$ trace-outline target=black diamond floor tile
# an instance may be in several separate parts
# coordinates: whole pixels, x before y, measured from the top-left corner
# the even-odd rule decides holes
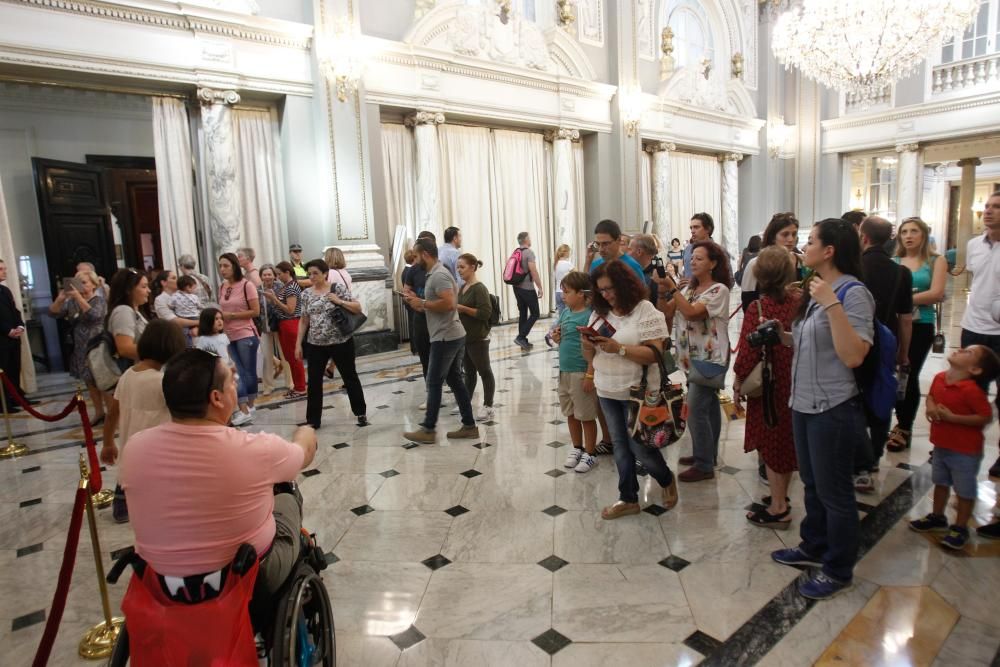
[[[46,617],[45,610],[39,610],[14,618],[11,623],[11,630],[12,632],[43,622]]]
[[[488,426],[493,426],[497,425],[498,422],[491,420],[483,423]],[[495,404],[494,407],[499,407],[498,404]]]
[[[335,555],[332,551],[325,554],[324,558],[327,564],[330,565],[340,561],[339,557]]]
[[[549,423],[553,425],[559,425],[564,423],[564,420],[555,419],[548,422]]]
[[[400,650],[404,651],[421,642],[426,638],[415,626],[411,625],[408,629],[401,633],[388,637]]]
[[[42,498],[36,498],[24,501],[19,503],[20,508],[23,508],[39,504],[42,502]]]
[[[395,395],[400,395],[405,393],[404,391],[400,390],[396,390],[391,393]]]
[[[492,444],[487,442],[483,442],[475,444],[473,446],[478,449],[485,449],[492,446]]]
[[[683,643],[687,646],[697,651],[703,655],[709,655],[719,648],[723,643],[699,630],[697,630],[686,638]]]
[[[668,510],[661,506],[657,504],[651,504],[643,509],[642,511],[655,516],[659,516],[667,512]]]
[[[552,505],[552,506],[545,508],[542,512],[550,516],[555,517],[560,515],[566,512],[567,510],[557,505]]]
[[[387,479],[396,476],[400,474],[399,472],[394,469],[390,469],[379,473],[380,475]]]
[[[901,463],[896,464],[896,468],[911,471],[916,469],[920,466],[915,466],[905,463]]]
[[[304,471],[301,474],[306,477],[309,477],[321,474],[321,471],[317,469],[312,469]]]
[[[555,572],[570,563],[555,555],[552,555],[538,562],[539,565],[551,572]]]
[[[340,442],[333,445],[333,448],[337,449],[341,449],[346,448],[350,446],[348,443],[344,442]]]
[[[380,406],[376,406],[376,409],[382,410],[383,409],[387,409],[391,406],[387,405],[378,405]]]
[[[672,555],[658,562],[658,564],[667,568],[675,572],[679,572],[690,564],[690,562],[684,559],[674,555]]]
[[[481,472],[473,469],[469,469],[461,473],[460,474],[468,478],[473,478],[482,474]]]
[[[358,507],[352,508],[350,511],[354,513],[358,516],[361,516],[375,511],[374,508],[366,504]]]
[[[420,562],[433,571],[444,567],[452,562],[447,558],[441,554],[437,554]]]
[[[550,655],[553,655],[572,643],[570,639],[551,628],[530,641]]]
[[[721,468],[720,471],[731,475],[734,475],[741,471],[739,469],[728,465]]]
[[[547,443],[546,444],[546,445],[552,448],[557,449],[566,445],[566,443],[558,441],[551,441]]]
[[[43,547],[43,543],[37,543],[35,544],[17,549],[16,556],[18,558],[42,551]]]
[[[551,477],[556,478],[560,477],[566,474],[563,470],[553,469],[544,473],[545,474]]]
[[[445,510],[445,512],[453,517],[459,516],[470,511],[469,509],[461,505],[457,505]]]
[[[22,474],[25,474],[38,471],[39,470],[41,470],[41,466],[32,466],[26,468],[22,470]]]
[[[407,450],[419,447],[420,446],[416,443],[409,442],[402,444],[402,448],[407,449]]]

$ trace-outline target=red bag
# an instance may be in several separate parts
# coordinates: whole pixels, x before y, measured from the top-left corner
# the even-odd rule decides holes
[[[133,574],[121,606],[127,622],[131,664],[137,667],[175,665],[223,667],[241,666],[256,667],[258,663],[255,641],[248,608],[253,592],[259,564],[255,562],[250,571],[241,576],[229,571],[222,593],[216,598],[194,604],[186,604],[170,600],[162,590],[156,573],[147,565],[142,577]]]

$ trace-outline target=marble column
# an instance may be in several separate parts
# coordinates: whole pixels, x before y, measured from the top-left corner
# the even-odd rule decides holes
[[[219,90],[200,87],[198,91],[204,136],[205,158],[205,177],[207,192],[209,227],[212,238],[212,250],[215,255],[236,250],[241,244],[241,203],[236,174],[236,147],[233,133],[232,106],[240,101],[240,95],[232,90]]]
[[[545,139],[553,143],[553,180],[554,210],[556,227],[554,236],[558,243],[569,245],[571,249],[575,248],[577,232],[576,192],[574,173],[575,169],[571,143],[580,141],[580,132],[576,129],[566,128],[545,131]]]
[[[739,189],[738,178],[738,163],[744,156],[739,153],[728,153],[718,156],[722,166],[721,191],[721,233],[722,244],[734,261],[740,257],[738,216]]]
[[[440,241],[443,237],[443,229],[441,225],[440,202],[440,159],[437,126],[445,122],[445,114],[438,112],[418,111],[405,118],[405,124],[414,128],[416,159],[416,219],[418,231],[432,231]]]
[[[670,241],[673,235],[672,224],[670,217],[670,171],[669,152],[677,149],[674,143],[666,142],[655,142],[645,146],[645,150],[652,155],[652,204],[653,232],[660,240],[662,248],[670,248]]]
[[[896,212],[897,222],[909,217],[917,216],[919,212],[918,202],[921,191],[921,173],[919,167],[919,145],[915,143],[898,144],[895,149],[899,156],[897,178],[898,188]]]
[[[973,234],[973,226],[974,216],[972,208],[976,182],[976,167],[982,164],[978,158],[965,158],[956,163],[962,168],[962,174],[960,191],[959,215],[956,266],[965,266],[967,245]]]

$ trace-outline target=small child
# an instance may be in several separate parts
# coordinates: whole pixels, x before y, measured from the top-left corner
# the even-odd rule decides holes
[[[580,271],[570,271],[560,283],[565,307],[560,313],[558,326],[553,330],[552,339],[559,344],[559,384],[558,391],[562,414],[566,416],[573,446],[567,454],[564,467],[573,468],[579,473],[586,473],[596,466],[598,461],[595,455],[597,434],[597,400],[593,382],[593,373],[582,353],[581,336],[576,326],[588,326],[592,311],[587,302],[591,283],[589,275]]]
[[[198,331],[202,334],[194,338],[194,347],[214,353],[228,362],[230,361],[228,336],[224,332],[224,319],[221,311],[216,308],[209,307],[200,312]]]
[[[198,320],[202,305],[200,298],[197,293],[197,282],[194,277],[185,275],[178,278],[177,283],[178,290],[171,297],[169,306],[174,312],[177,317],[193,320]]]
[[[936,375],[931,386],[926,403],[926,416],[931,423],[930,440],[934,447],[932,462],[932,480],[934,484],[933,509],[926,517],[910,522],[910,528],[916,532],[949,531],[940,544],[951,549],[962,549],[969,539],[968,524],[977,498],[977,476],[983,456],[984,437],[983,430],[992,421],[992,409],[982,385],[986,385],[1000,375],[1000,358],[990,349],[982,345],[973,345],[955,351],[948,358],[949,369]],[[956,521],[950,527],[944,513],[952,486],[959,500]]]

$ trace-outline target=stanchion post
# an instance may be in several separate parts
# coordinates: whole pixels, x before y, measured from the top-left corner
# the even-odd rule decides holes
[[[94,506],[99,509],[103,509],[111,505],[114,497],[114,490],[105,488],[92,494],[91,496]],[[83,409],[86,413],[86,404],[83,397],[80,385],[77,386],[76,399]],[[91,431],[93,434],[93,426],[91,423]]]
[[[89,659],[97,659],[110,656],[124,621],[123,617],[112,617],[99,537],[93,500],[89,492],[89,472],[83,453],[79,459],[81,479],[80,483],[86,490],[86,511],[93,549],[104,620],[86,632],[79,644],[79,656]]]
[[[28,450],[27,446],[16,442],[13,437],[8,410],[4,380],[4,371],[0,368],[0,406],[2,410],[5,425],[7,441],[8,445],[0,450],[0,459],[6,458],[10,458],[26,454]]]

